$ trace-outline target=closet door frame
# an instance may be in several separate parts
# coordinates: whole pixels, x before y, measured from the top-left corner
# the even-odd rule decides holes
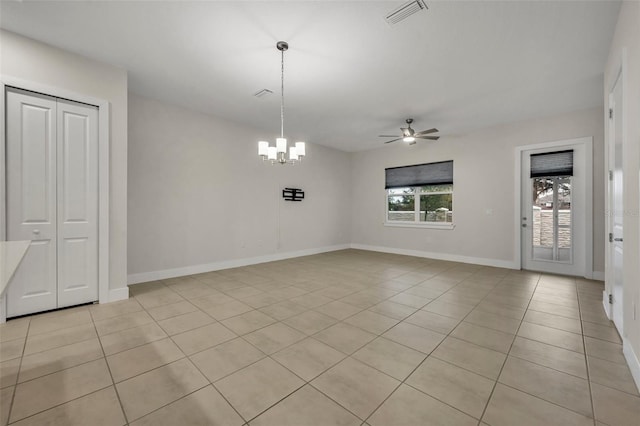
[[[109,301],[109,199],[110,137],[109,133],[110,113],[110,104],[106,100],[81,94],[65,89],[0,74],[0,90],[2,94],[2,100],[0,104],[0,232],[0,241],[6,241],[6,159],[5,155],[6,143],[6,113],[5,108],[7,87],[11,87],[96,106],[98,107],[98,261],[98,303],[105,303]],[[5,322],[6,318],[6,296],[0,299],[0,323]]]

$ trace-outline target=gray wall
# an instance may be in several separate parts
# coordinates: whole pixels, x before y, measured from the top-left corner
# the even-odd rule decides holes
[[[500,266],[514,266],[514,228],[515,182],[519,181],[519,176],[515,176],[515,148],[519,146],[589,136],[593,137],[594,160],[593,181],[593,237],[593,270],[600,273],[604,270],[604,179],[602,159],[603,155],[603,109],[596,108],[550,118],[516,123],[484,129],[468,134],[445,136],[436,142],[419,142],[411,147],[399,142],[380,149],[354,153],[352,159],[352,243],[383,248],[433,253],[452,258]],[[439,161],[454,160],[454,230],[384,227],[385,209],[384,168]],[[487,209],[494,212],[488,216]]]
[[[257,258],[323,248],[350,243],[350,153],[307,143],[307,156],[302,165],[265,165],[257,155],[257,141],[263,139],[275,141],[273,131],[262,131],[157,101],[129,94],[129,231],[128,236],[130,281],[135,282],[158,277],[194,272],[235,263],[229,261]],[[301,202],[287,202],[282,199],[281,192],[284,187],[296,187],[305,190],[305,199]],[[166,271],[158,275],[146,273]]]
[[[604,269],[604,229],[603,110],[599,108],[576,112],[562,116],[495,127],[464,135],[447,136],[435,143],[425,143],[409,147],[399,144],[363,152],[347,153],[309,143],[306,162],[299,166],[271,166],[261,163],[256,154],[256,141],[271,135],[245,126],[131,94],[129,101],[129,265],[130,283],[233,265],[233,261],[261,259],[276,255],[350,244],[441,254],[455,258],[513,267],[514,255],[514,151],[517,146],[588,136],[594,137],[594,226],[594,272],[601,274]],[[450,159],[455,161],[455,230],[383,227],[385,211],[384,167]],[[280,192],[284,186],[300,187],[306,191],[306,200],[299,203],[283,202]]]

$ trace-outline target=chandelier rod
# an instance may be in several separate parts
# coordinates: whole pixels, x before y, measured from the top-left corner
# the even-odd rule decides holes
[[[281,49],[281,138],[284,138],[284,50],[286,49]]]

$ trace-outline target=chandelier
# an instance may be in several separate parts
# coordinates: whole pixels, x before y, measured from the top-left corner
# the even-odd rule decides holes
[[[294,146],[288,147],[289,154],[287,159],[287,140],[284,136],[284,53],[288,48],[288,43],[284,41],[278,41],[276,45],[277,49],[281,52],[281,125],[281,133],[279,138],[276,138],[276,145],[271,147],[268,141],[258,141],[258,154],[264,161],[268,161],[272,164],[294,164],[302,160],[305,155],[305,142],[296,142]]]

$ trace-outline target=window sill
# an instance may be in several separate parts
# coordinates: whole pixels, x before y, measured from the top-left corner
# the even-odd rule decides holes
[[[451,223],[445,223],[441,224],[433,223],[426,223],[404,222],[406,223],[398,222],[387,222],[389,221],[383,223],[384,226],[392,227],[409,228],[439,229],[444,230],[453,230],[455,227],[455,225]]]

